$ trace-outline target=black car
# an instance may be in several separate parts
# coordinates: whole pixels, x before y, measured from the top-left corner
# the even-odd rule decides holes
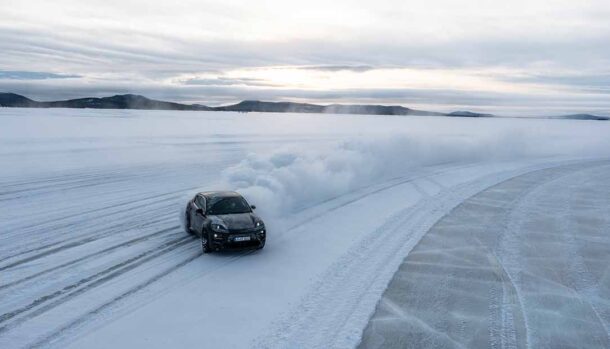
[[[261,249],[265,246],[266,236],[266,231],[264,223],[253,211],[256,207],[250,205],[241,195],[235,192],[221,191],[198,193],[193,199],[188,202],[185,213],[185,229],[188,233],[198,235],[201,239],[202,248],[204,253],[222,250]]]

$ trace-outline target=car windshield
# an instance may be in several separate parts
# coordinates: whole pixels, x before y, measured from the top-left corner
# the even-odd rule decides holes
[[[249,205],[246,200],[241,197],[225,197],[223,198],[216,198],[208,201],[209,203],[207,210],[208,214],[215,215],[247,213],[252,212]]]

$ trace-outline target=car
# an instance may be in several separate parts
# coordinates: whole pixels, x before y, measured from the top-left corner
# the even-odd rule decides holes
[[[187,204],[184,217],[185,229],[187,233],[196,235],[200,238],[202,247],[204,253],[223,250],[237,250],[260,249],[264,248],[266,240],[266,229],[263,220],[253,212],[257,208],[249,203],[238,193],[231,191],[209,191],[196,194]]]

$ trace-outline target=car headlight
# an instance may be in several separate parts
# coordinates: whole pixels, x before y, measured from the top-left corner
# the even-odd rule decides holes
[[[211,229],[216,232],[227,232],[228,230],[225,226],[218,224],[211,224]]]
[[[257,228],[264,227],[264,223],[260,221],[257,221],[255,227]]]

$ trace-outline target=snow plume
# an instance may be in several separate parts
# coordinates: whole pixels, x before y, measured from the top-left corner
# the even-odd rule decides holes
[[[238,191],[265,210],[265,214],[285,214],[347,192],[363,186],[399,176],[408,175],[410,171],[423,166],[431,166],[452,162],[466,162],[480,160],[491,157],[505,159],[522,154],[529,148],[525,142],[506,142],[503,137],[489,136],[476,138],[461,136],[445,137],[439,140],[419,134],[413,135],[392,136],[385,138],[373,137],[345,140],[321,147],[304,149],[293,147],[279,150],[270,154],[251,154],[238,164],[224,171],[224,176],[228,186]],[[506,143],[514,145],[507,148]]]

